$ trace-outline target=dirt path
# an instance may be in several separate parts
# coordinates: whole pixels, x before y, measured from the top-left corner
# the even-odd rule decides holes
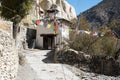
[[[26,64],[23,66],[19,66],[18,77],[18,79],[16,80],[80,80],[78,76],[77,76],[66,67],[62,64],[56,64],[52,62],[49,58],[46,58],[51,54],[47,54],[51,51],[49,50],[25,50],[27,51],[22,51],[25,55],[26,56],[27,64]]]

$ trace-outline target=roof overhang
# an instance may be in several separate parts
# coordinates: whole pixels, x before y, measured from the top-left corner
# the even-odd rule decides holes
[[[54,37],[58,35],[56,34],[40,34],[40,36],[44,37],[42,36],[51,37],[53,36]]]

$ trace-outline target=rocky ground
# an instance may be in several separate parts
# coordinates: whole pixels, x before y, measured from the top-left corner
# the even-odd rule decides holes
[[[101,75],[93,73],[85,72],[81,70],[75,68],[75,67],[64,64],[61,64],[53,63],[53,56],[51,56],[51,54],[49,50],[23,50],[25,51],[21,51],[19,52],[24,53],[26,59],[26,63],[25,64],[21,66],[21,64],[19,67],[18,76],[17,80],[118,80],[120,79],[120,75],[119,77],[116,77]]]
[[[72,66],[75,65],[75,67],[79,68],[80,69],[88,72],[92,72],[100,74],[102,74],[110,76],[119,76],[120,74],[120,65],[119,54],[119,50],[116,56],[116,58],[115,58],[111,56],[101,55],[92,55],[86,54],[80,51],[76,51],[72,49],[67,49],[65,50],[56,51],[56,57],[55,61],[61,63],[72,65]]]
[[[86,72],[85,72],[74,67],[68,66],[70,65],[66,65],[67,68],[71,70],[72,70],[73,73],[75,73],[75,75],[79,76],[80,79],[78,80],[120,80],[120,76],[116,77],[111,76],[107,76],[94,73]]]

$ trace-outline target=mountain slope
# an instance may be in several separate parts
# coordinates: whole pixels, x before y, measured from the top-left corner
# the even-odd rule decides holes
[[[120,19],[120,0],[104,0],[98,4],[90,9],[84,12],[80,15],[79,14],[79,18],[81,15],[86,18],[91,25],[91,26],[95,28],[98,27],[96,28],[103,26],[104,25],[108,25],[112,20],[116,19]]]

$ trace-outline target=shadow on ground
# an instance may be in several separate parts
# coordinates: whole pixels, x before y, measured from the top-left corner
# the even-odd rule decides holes
[[[43,55],[47,57],[41,61],[45,62],[43,63],[55,63],[54,60],[54,55],[55,51],[53,50],[52,50],[49,52],[45,55]]]

